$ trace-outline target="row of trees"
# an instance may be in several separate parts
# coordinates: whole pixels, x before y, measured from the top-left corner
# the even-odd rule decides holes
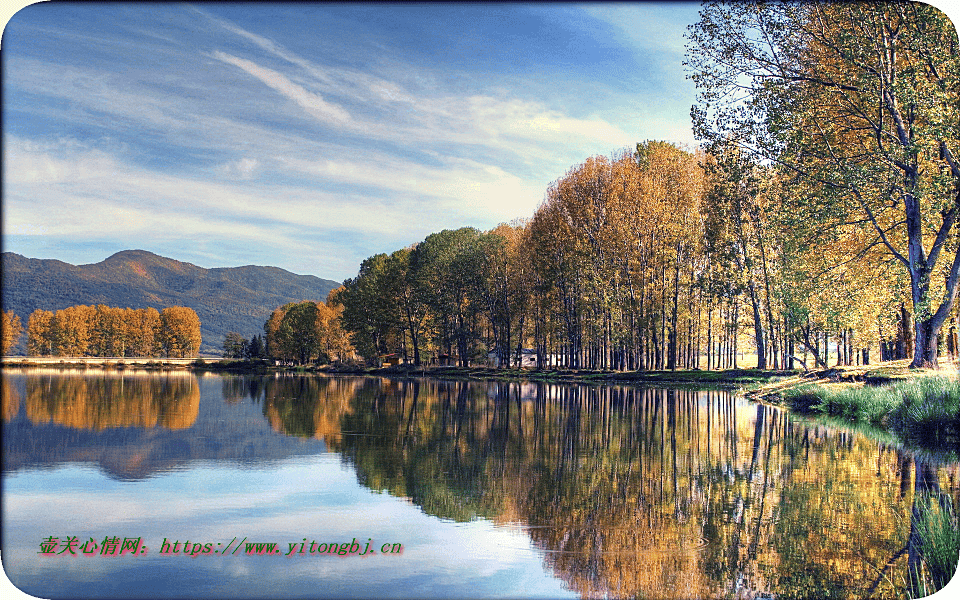
[[[342,308],[332,300],[340,291],[335,290],[330,293],[327,302],[307,301],[286,304],[274,310],[264,325],[265,336],[255,335],[249,340],[234,331],[227,334],[223,344],[224,358],[255,359],[267,358],[297,364],[340,362],[353,358],[354,353],[349,334],[341,326]]]
[[[201,342],[200,321],[195,311],[187,307],[169,307],[159,311],[154,308],[139,309],[78,305],[55,311],[36,310],[30,315],[27,328],[27,346],[29,356],[50,356],[153,357],[186,358],[196,356]]]
[[[908,2],[810,3],[752,1],[733,3],[708,2],[688,36],[687,67],[698,88],[698,103],[692,110],[695,132],[713,154],[732,146],[756,161],[771,165],[792,191],[777,198],[783,223],[789,226],[782,250],[800,255],[784,267],[819,276],[796,279],[795,292],[808,299],[809,310],[849,331],[871,314],[903,301],[914,324],[900,323],[912,339],[912,366],[936,366],[940,332],[952,316],[960,273],[956,224],[960,201],[960,65],[956,28],[944,14],[929,5]],[[803,327],[808,306],[796,306]],[[867,286],[850,285],[851,278]]]
[[[901,3],[743,3],[707,3],[689,34],[687,65],[699,89],[699,104],[693,108],[694,128],[705,149],[692,152],[664,142],[646,142],[608,157],[591,157],[552,184],[533,218],[483,232],[470,228],[435,233],[413,247],[368,258],[337,298],[357,350],[369,359],[396,352],[416,363],[453,357],[464,365],[495,353],[498,364],[518,363],[522,347],[536,348],[538,363],[580,368],[652,369],[737,367],[741,352],[755,353],[760,368],[826,365],[831,350],[840,364],[871,361],[871,347],[884,359],[910,357],[914,366],[936,366],[938,353],[957,351],[952,323],[960,265],[955,224],[960,203],[960,169],[954,156],[960,143],[960,65],[956,34],[947,17],[929,6]]]
[[[806,354],[812,364],[826,365],[828,343],[839,349],[839,363],[869,360],[868,348],[897,331],[901,315],[890,269],[827,268],[823,252],[798,252],[789,230],[791,190],[775,167],[761,165],[732,145],[715,155],[687,151],[666,142],[647,142],[609,157],[596,156],[574,167],[549,187],[544,202],[531,219],[502,225],[486,233],[470,228],[434,233],[413,247],[370,257],[332,300],[343,307],[342,325],[352,333],[356,351],[371,359],[395,352],[416,363],[454,358],[461,365],[487,360],[491,350],[498,365],[519,364],[522,348],[534,348],[539,366],[612,369],[732,368],[744,350],[757,354],[758,367],[793,367],[798,356]],[[849,297],[867,291],[870,299],[854,311]],[[751,344],[740,338],[749,329]]]

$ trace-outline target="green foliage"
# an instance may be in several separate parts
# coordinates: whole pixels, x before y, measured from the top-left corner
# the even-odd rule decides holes
[[[923,559],[924,569],[921,575],[921,587],[926,588],[923,595],[927,595],[943,588],[955,576],[960,558],[960,523],[950,495],[940,495],[931,498],[925,495],[917,500],[919,518],[917,524],[917,532],[921,541],[920,546],[920,553]]]
[[[228,332],[225,337],[223,345],[223,356],[226,358],[243,358],[247,356],[249,349],[249,342],[238,333],[234,332]]]
[[[940,446],[950,443],[957,444],[960,433],[960,381],[943,377],[927,377],[895,384],[892,389],[900,398],[902,403],[890,415],[891,425],[909,438],[925,445]]]
[[[960,380],[943,377],[922,377],[908,380],[885,386],[850,386],[838,387],[807,384],[789,390],[782,395],[787,404],[796,411],[817,413],[850,421],[868,423],[872,425],[888,427],[905,438],[924,447],[939,448],[960,443]]]

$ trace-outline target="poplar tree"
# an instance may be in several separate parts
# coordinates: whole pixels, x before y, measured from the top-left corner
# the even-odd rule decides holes
[[[960,265],[955,230],[960,201],[960,61],[956,31],[946,16],[932,6],[905,2],[752,2],[708,3],[701,11],[701,20],[689,29],[686,63],[698,88],[698,103],[692,110],[696,135],[710,144],[733,138],[745,151],[776,164],[816,192],[803,196],[795,209],[797,229],[825,231],[855,222],[870,233],[852,255],[880,245],[906,272],[905,291],[913,312],[916,342],[911,367],[931,367],[937,364],[937,336],[955,303]]]
[[[2,351],[3,355],[7,355],[12,347],[16,345],[22,335],[23,329],[20,317],[12,311],[3,311],[2,324]]]

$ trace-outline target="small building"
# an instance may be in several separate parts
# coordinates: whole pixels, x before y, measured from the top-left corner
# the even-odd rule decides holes
[[[538,368],[538,361],[537,352],[533,349],[521,349],[520,365],[517,364],[515,351],[511,351],[509,357],[509,362],[511,367],[530,368]],[[498,369],[501,365],[499,352],[496,348],[487,353],[487,359],[488,365]]]
[[[381,355],[380,360],[382,366],[395,366],[400,365],[403,361],[401,355],[396,353]]]

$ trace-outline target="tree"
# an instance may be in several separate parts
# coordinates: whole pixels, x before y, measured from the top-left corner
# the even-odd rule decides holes
[[[59,310],[54,313],[52,328],[55,355],[64,356],[78,357],[87,355],[90,348],[90,343],[95,310],[93,306],[78,305]]]
[[[249,344],[248,340],[242,337],[238,332],[230,332],[226,333],[223,344],[223,354],[224,358],[233,358],[238,359],[246,357],[248,353]]]
[[[765,255],[762,231],[765,225],[759,217],[763,180],[760,167],[734,145],[725,145],[709,164],[712,185],[706,197],[707,206],[708,238],[713,256],[727,267],[724,271],[724,279],[747,291],[752,309],[755,345],[757,352],[759,369],[767,368],[767,338],[775,339],[771,320],[765,318],[770,311],[768,291],[765,303],[760,288],[765,279],[769,291],[769,282],[762,259]]]
[[[696,135],[711,143],[732,138],[745,150],[781,166],[810,190],[798,205],[797,221],[805,230],[826,232],[847,223],[858,223],[869,231],[862,248],[852,250],[853,255],[878,245],[906,271],[908,293],[915,320],[915,350],[911,367],[936,366],[937,336],[955,303],[960,266],[956,240],[956,223],[960,202],[960,63],[956,32],[948,18],[935,8],[919,3],[891,2],[849,3],[752,2],[709,4],[702,9],[700,22],[690,28],[687,64],[698,87],[700,105],[692,108]]]
[[[199,318],[195,311],[187,307],[167,307],[160,312],[160,333],[159,337],[164,356],[183,358],[196,356],[201,343],[200,322]]]
[[[340,323],[343,309],[339,302],[345,288],[339,288],[328,295],[328,303],[308,301],[287,304],[275,310],[264,327],[267,339],[268,354],[273,358],[295,361],[299,364],[305,364],[316,361],[321,362],[329,362],[335,359],[342,360],[353,351],[349,336]]]
[[[247,347],[244,357],[254,359],[266,357],[266,347],[262,337],[258,334],[251,338]]]
[[[344,291],[342,286],[329,292],[325,303],[320,303],[322,332],[321,339],[321,349],[328,359],[343,362],[354,353],[350,332],[345,329],[342,322],[343,307],[338,300],[339,295]]]
[[[162,352],[160,341],[160,334],[161,320],[160,313],[157,309],[152,308],[135,309],[129,318],[128,325],[129,330],[128,337],[127,353],[131,356],[146,357],[160,356]]]
[[[321,335],[320,311],[317,303],[308,301],[294,304],[286,309],[276,334],[279,346],[285,356],[292,358],[300,364],[307,364],[316,358],[320,351]]]
[[[480,336],[478,319],[483,306],[483,295],[489,273],[491,251],[487,249],[489,244],[502,243],[502,238],[488,236],[473,228],[466,227],[455,230],[446,230],[430,235],[414,249],[410,257],[410,267],[419,290],[419,295],[429,309],[433,320],[436,346],[452,355],[454,342],[460,365],[465,367],[478,353],[477,343]]]
[[[12,347],[16,345],[20,338],[23,331],[22,324],[19,316],[12,311],[3,311],[2,332],[2,351],[3,355],[7,355]]]
[[[340,318],[344,329],[352,333],[352,342],[358,352],[372,362],[379,364],[379,355],[399,351],[403,337],[403,327],[401,315],[398,308],[399,287],[401,283],[396,276],[397,263],[385,254],[377,254],[362,261],[358,276],[345,281],[342,289],[335,296],[337,303],[344,308]]]

